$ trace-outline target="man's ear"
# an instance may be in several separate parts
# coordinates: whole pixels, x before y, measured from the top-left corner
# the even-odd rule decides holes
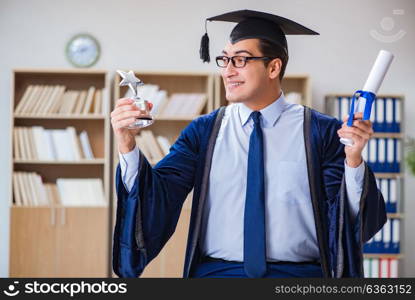
[[[281,71],[282,63],[281,59],[277,58],[275,58],[269,63],[268,67],[269,71],[269,75],[270,79],[274,79],[278,77]]]

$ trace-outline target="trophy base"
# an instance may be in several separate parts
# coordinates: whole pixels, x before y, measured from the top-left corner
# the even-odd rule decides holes
[[[149,126],[154,123],[154,119],[152,118],[139,118],[141,119],[136,119],[136,121],[132,124],[126,127],[126,128],[131,129],[143,128]]]

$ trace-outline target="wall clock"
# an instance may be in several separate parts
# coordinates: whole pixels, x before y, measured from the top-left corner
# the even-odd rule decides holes
[[[100,47],[98,41],[92,36],[88,34],[78,34],[70,39],[66,46],[66,56],[70,63],[76,67],[82,67],[84,68],[93,66],[98,60],[100,55]]]

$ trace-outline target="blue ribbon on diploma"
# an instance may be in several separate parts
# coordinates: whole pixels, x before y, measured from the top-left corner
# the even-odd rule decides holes
[[[359,90],[354,93],[350,109],[349,118],[347,124],[350,128],[353,124],[354,115],[355,107],[355,100],[360,98],[361,97],[366,99],[365,107],[364,109],[363,116],[363,120],[369,120],[370,118],[371,111],[373,102],[376,100],[376,96],[374,93],[366,91]]]

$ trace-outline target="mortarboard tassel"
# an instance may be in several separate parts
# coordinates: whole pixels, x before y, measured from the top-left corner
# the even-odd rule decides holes
[[[210,62],[209,47],[209,38],[207,32],[207,27],[206,29],[207,20],[205,23],[205,28],[206,32],[203,36],[201,40],[200,51],[200,57],[203,61],[204,62]]]

